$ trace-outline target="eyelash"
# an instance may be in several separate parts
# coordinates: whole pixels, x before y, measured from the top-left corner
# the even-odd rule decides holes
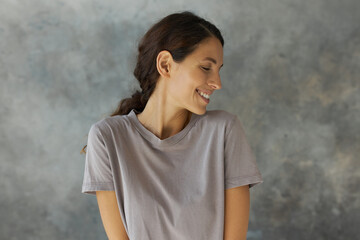
[[[206,71],[209,71],[211,69],[209,68],[201,67]]]

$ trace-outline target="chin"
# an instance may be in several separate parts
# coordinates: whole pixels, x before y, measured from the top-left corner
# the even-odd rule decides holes
[[[206,113],[207,109],[206,111],[206,106],[205,108],[199,109],[198,109],[194,111],[188,110],[198,115],[202,115]]]

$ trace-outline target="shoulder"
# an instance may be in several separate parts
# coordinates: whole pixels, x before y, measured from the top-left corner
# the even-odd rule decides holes
[[[108,116],[92,124],[90,128],[90,132],[95,132],[99,134],[103,135],[103,137],[114,134],[116,132],[120,131],[125,128],[126,130],[126,126],[128,122],[126,115],[116,115],[114,116]]]
[[[211,116],[209,117],[214,118],[218,120],[223,120],[228,121],[228,120],[232,121],[235,116],[236,118],[236,115],[225,110],[217,109],[215,110],[208,110],[206,113],[206,115]]]
[[[219,109],[217,110],[209,110],[206,112],[207,120],[210,121],[218,123],[225,124],[226,126],[231,125],[233,121],[237,118],[237,115],[236,115],[225,110],[221,110]]]
[[[218,129],[222,131],[228,132],[231,128],[234,123],[236,119],[238,119],[237,115],[234,114],[225,110],[221,110],[220,109],[216,110],[208,110],[204,115],[203,120],[203,124],[205,124],[209,127],[214,127],[214,129]]]

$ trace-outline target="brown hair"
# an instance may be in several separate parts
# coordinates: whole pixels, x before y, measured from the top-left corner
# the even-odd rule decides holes
[[[200,42],[210,37],[216,37],[224,47],[224,40],[218,28],[211,23],[189,11],[185,11],[168,15],[153,25],[145,34],[141,39],[138,46],[138,51],[137,62],[133,73],[135,77],[139,82],[142,91],[137,91],[128,98],[122,99],[119,103],[117,109],[109,116],[122,115],[127,115],[133,109],[142,112],[145,107],[147,102],[154,90],[158,79],[160,75],[156,67],[156,59],[159,52],[163,50],[169,51],[176,62],[179,63],[183,61],[185,57],[194,51]],[[86,144],[81,151],[81,153],[86,153],[84,149],[88,146]]]

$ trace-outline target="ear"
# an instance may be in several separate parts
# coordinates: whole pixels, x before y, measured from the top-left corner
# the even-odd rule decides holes
[[[162,50],[157,56],[156,62],[156,66],[159,73],[159,74],[165,78],[169,78],[170,76],[170,70],[172,59],[173,61],[172,56],[170,52],[166,50]]]

